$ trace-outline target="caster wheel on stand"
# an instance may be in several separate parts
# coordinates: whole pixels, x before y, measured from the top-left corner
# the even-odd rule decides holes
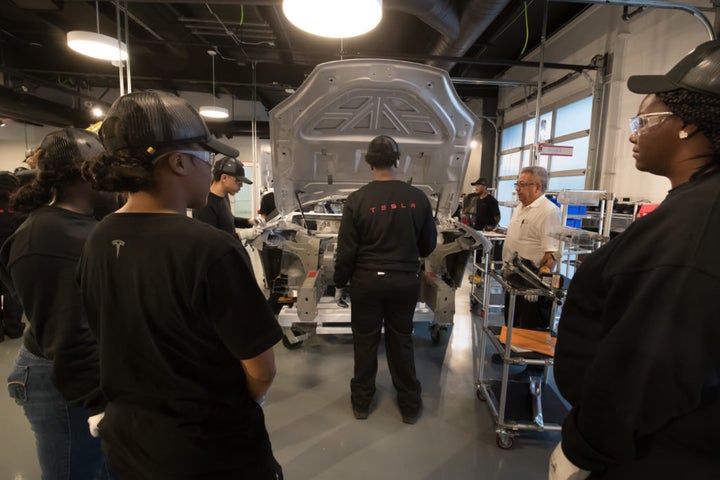
[[[496,443],[499,448],[507,450],[512,448],[514,444],[514,440],[512,436],[506,433],[496,433]]]

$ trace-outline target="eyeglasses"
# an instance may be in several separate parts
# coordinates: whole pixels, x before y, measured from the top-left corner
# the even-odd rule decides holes
[[[666,119],[670,116],[674,116],[674,112],[658,112],[654,113],[641,114],[630,118],[630,128],[633,135],[638,136],[644,131],[653,126],[661,124]]]
[[[206,163],[211,166],[213,165],[215,157],[215,153],[203,150],[172,150],[174,151],[167,152],[156,157],[153,161],[156,162],[161,158],[172,153],[179,153],[191,156],[196,158]]]
[[[534,182],[526,182],[518,181],[520,182],[516,182],[513,184],[515,188],[516,187],[525,188],[532,185],[538,185],[538,183]]]
[[[203,150],[178,150],[176,152],[192,156],[212,166],[214,162],[215,157],[215,153]]]

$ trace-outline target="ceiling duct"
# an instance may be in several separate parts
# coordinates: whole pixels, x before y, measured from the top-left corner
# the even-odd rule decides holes
[[[56,127],[78,126],[82,127],[87,126],[89,119],[87,113],[82,110],[63,106],[57,103],[42,99],[36,96],[22,93],[17,93],[11,89],[4,87],[0,87],[0,116],[10,118],[27,123],[55,126]]]
[[[430,55],[441,56],[462,57],[472,46],[493,21],[509,3],[509,0],[473,0],[467,4],[462,13],[460,21],[459,35],[455,38],[443,36],[432,50]],[[452,70],[456,63],[451,61],[431,61],[429,64],[448,71]]]

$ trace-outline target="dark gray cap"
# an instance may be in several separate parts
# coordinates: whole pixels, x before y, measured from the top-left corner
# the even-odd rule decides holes
[[[43,139],[39,149],[47,153],[53,165],[58,165],[58,163],[65,163],[80,166],[85,160],[92,160],[104,153],[104,149],[97,135],[89,131],[82,129],[69,127],[49,133]],[[41,156],[38,161],[38,167],[41,171],[46,169],[46,158]]]
[[[196,143],[201,145],[213,152],[234,157],[240,153],[234,148],[215,140],[196,109],[185,100],[167,92],[148,90],[150,91],[134,92],[120,97],[112,104],[100,129],[100,137],[107,151],[114,152],[125,150],[138,154],[151,155],[160,148],[168,146]]]
[[[637,75],[629,77],[627,83],[628,89],[635,93],[644,94],[661,93],[681,88],[707,95],[720,97],[720,40],[713,40],[700,45],[687,55],[665,75]]]
[[[488,185],[488,181],[487,178],[483,177],[480,178],[474,182],[470,182],[472,186],[481,185],[487,186]]]
[[[222,157],[213,163],[213,174],[221,174],[223,173],[234,177],[245,184],[252,184],[253,182],[245,177],[245,173],[243,165],[240,161],[235,158],[229,157]]]

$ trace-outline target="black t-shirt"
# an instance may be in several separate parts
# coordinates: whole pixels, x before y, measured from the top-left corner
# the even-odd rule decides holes
[[[0,245],[15,232],[22,222],[22,218],[10,209],[8,203],[9,203],[7,199],[0,199]]]
[[[428,198],[422,191],[399,180],[391,181],[373,181],[349,195],[343,209],[342,219],[338,237],[338,244],[334,275],[335,284],[342,287],[348,282],[354,269],[400,271],[417,271],[419,266],[419,257],[427,257],[436,247],[437,233],[432,210]]]
[[[720,311],[715,302],[720,289],[720,172],[716,172],[673,189],[655,211],[636,221],[621,234],[586,259],[574,276],[560,320],[555,360],[555,378],[561,392],[574,407],[563,425],[563,451],[572,462],[587,470],[606,471],[608,478],[671,478],[715,479],[720,471],[720,458],[717,453],[720,436]]]
[[[77,264],[86,239],[97,223],[92,216],[79,214],[61,208],[47,206],[34,211],[5,243],[0,253],[0,274],[4,283],[19,298],[29,322],[29,326],[24,336],[24,345],[32,354],[54,361],[52,379],[55,386],[69,403],[81,405],[96,413],[102,411],[105,402],[99,389],[99,374],[97,342],[88,327],[75,274]]]
[[[91,327],[100,336],[102,387],[109,403],[104,422],[103,438],[110,461],[121,472],[134,472],[132,478],[226,478],[222,472],[253,471],[253,461],[266,469],[266,457],[271,454],[261,408],[248,396],[245,376],[240,360],[255,357],[273,346],[282,336],[281,330],[256,282],[240,243],[217,229],[182,215],[124,213],[107,216],[88,240],[80,265],[81,287]]]
[[[464,208],[473,219],[473,228],[477,230],[482,230],[487,226],[495,227],[497,224],[496,217],[500,217],[499,205],[497,201],[493,196],[488,194],[483,199],[476,193],[472,193],[466,196]]]
[[[193,218],[194,218],[229,233],[234,237],[237,237],[235,228],[251,228],[252,226],[247,218],[234,217],[231,210],[228,196],[222,197],[218,196],[209,191],[207,205],[200,209],[192,209]]]

